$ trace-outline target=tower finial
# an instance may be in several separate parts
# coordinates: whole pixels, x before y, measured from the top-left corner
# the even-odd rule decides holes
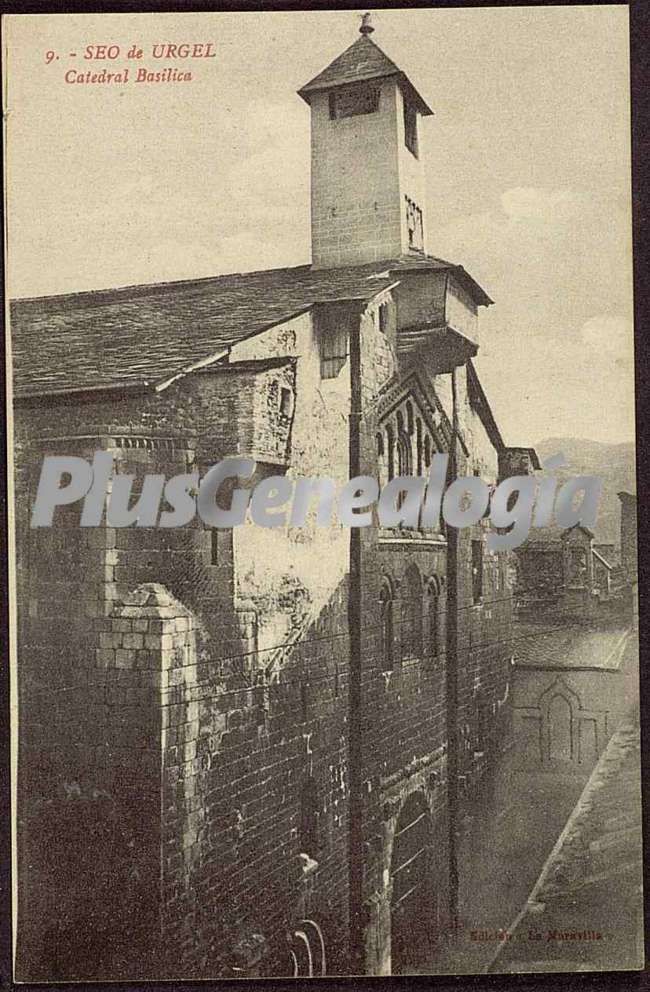
[[[361,16],[361,25],[359,30],[361,34],[367,36],[374,32],[374,28],[370,22],[371,18],[371,12],[367,12]]]

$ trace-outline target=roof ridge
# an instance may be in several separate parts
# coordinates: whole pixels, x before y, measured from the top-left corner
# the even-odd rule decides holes
[[[168,381],[218,352],[229,350],[233,345],[295,318],[320,303],[331,303],[347,300],[368,301],[396,281],[388,277],[368,279],[369,272],[378,272],[375,262],[370,267],[360,266],[315,270],[309,265],[263,270],[163,283],[37,298],[27,301],[14,301],[11,317],[15,395],[46,395],[78,390],[139,386]]]
[[[304,263],[294,266],[279,266],[274,268],[224,272],[213,275],[195,278],[175,279],[158,282],[128,284],[95,288],[70,292],[47,294],[38,296],[16,297],[9,299],[11,304],[45,303],[49,301],[93,298],[105,294],[129,294],[136,293],[145,295],[149,292],[163,291],[191,285],[200,285],[227,279],[267,275],[273,273],[296,273],[300,270],[318,275],[343,269],[356,268],[360,270],[373,268],[379,273],[384,269],[408,262],[425,267],[423,263],[430,262],[452,268],[458,268],[456,264],[429,254],[425,254],[412,259],[408,256],[393,257],[354,266],[333,267],[325,269],[314,269],[311,263]]]
[[[220,273],[216,275],[193,278],[170,280],[153,283],[140,283],[103,287],[79,291],[49,294],[27,297],[14,297],[9,300],[10,304],[38,303],[50,301],[97,296],[104,294],[143,292],[178,288],[184,285],[194,285],[203,284],[229,278],[262,275],[274,272],[295,272],[300,269],[311,270],[311,263],[304,263],[296,266],[281,266],[274,268]]]

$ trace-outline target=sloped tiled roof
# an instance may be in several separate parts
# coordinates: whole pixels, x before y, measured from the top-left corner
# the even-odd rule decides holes
[[[391,283],[387,279],[369,279],[367,270],[361,267],[312,272],[310,265],[291,268],[228,275],[196,280],[139,286],[13,301],[11,307],[11,328],[15,392],[18,396],[30,393],[41,394],[64,390],[161,382],[193,364],[230,348],[233,344],[309,309],[314,303],[348,299],[368,300]]]
[[[517,665],[528,667],[552,669],[617,669],[621,661],[627,638],[627,629],[622,626],[603,627],[561,622],[552,627],[542,623],[519,621],[514,624],[513,633],[514,658]]]
[[[309,103],[310,93],[365,80],[397,76],[423,115],[432,115],[431,110],[407,77],[385,53],[366,35],[362,35],[353,44],[334,60],[321,72],[297,92]]]
[[[563,528],[555,524],[541,527],[533,527],[525,542],[522,546],[522,550],[531,545],[548,545],[557,544],[567,537],[570,532],[576,528],[584,532],[588,537],[593,538],[594,534],[590,529],[580,524],[576,524],[569,528]]]
[[[414,268],[451,270],[470,281],[475,293],[486,295],[461,268],[431,257],[415,260],[407,258],[325,270],[313,270],[309,265],[166,283],[17,300],[11,303],[11,332],[15,396],[42,395],[62,391],[160,383],[199,362],[203,362],[243,340],[311,308],[316,303],[350,299],[366,301],[398,280],[400,271]]]

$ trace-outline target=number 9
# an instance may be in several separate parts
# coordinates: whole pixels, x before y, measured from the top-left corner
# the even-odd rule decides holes
[[[46,52],[46,64],[50,64],[55,58],[56,57],[56,53],[54,51],[50,50]]]

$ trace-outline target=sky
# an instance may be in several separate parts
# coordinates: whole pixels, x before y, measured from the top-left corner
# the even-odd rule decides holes
[[[310,260],[309,205],[309,108],[295,92],[358,37],[359,11],[14,15],[7,18],[4,90],[7,136],[7,279],[10,297],[35,296],[302,264]],[[496,301],[481,313],[480,350],[476,365],[506,443],[530,445],[545,437],[568,436],[618,443],[634,439],[629,86],[627,7],[605,6],[375,10],[373,39],[407,74],[435,112],[420,127],[427,179],[425,219],[429,252],[463,265]],[[67,84],[65,71],[159,69],[175,64],[195,77],[190,83]],[[212,42],[216,58],[173,63],[152,59],[153,44]],[[89,44],[120,45],[120,57],[113,61],[86,61],[82,55]],[[145,51],[139,62],[123,57],[134,43]]]

